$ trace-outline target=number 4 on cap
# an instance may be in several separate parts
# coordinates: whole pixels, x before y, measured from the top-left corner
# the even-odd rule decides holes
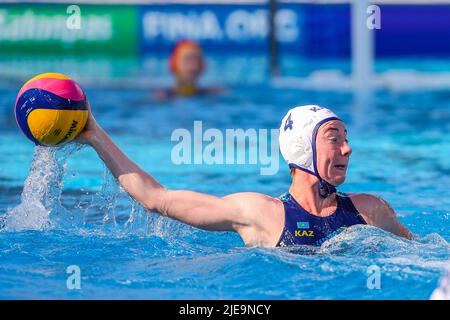
[[[293,128],[293,121],[291,119],[291,115],[290,113],[287,119],[284,127],[284,131],[286,131],[288,128],[292,130]]]

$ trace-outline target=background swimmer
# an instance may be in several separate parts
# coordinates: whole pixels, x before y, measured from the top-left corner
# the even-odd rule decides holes
[[[169,58],[169,69],[175,78],[175,82],[172,88],[163,89],[155,91],[155,96],[157,100],[162,100],[185,96],[214,95],[220,94],[225,92],[224,88],[213,87],[200,87],[198,82],[200,77],[205,69],[205,60],[202,49],[196,42],[188,40],[182,40],[176,43]]]
[[[133,162],[123,153],[98,124],[91,114],[87,127],[78,140],[92,146],[127,192],[149,211],[156,211],[171,218],[205,230],[216,231],[236,231],[247,246],[259,246],[268,247],[307,244],[319,245],[325,240],[352,225],[367,223],[408,239],[412,238],[411,232],[400,223],[391,207],[384,200],[368,194],[355,194],[348,197],[336,193],[335,187],[344,182],[349,159],[352,151],[347,140],[347,131],[343,122],[330,110],[316,106],[304,106],[291,109],[281,123],[280,144],[283,155],[290,165],[293,178],[287,199],[280,199],[253,192],[235,193],[221,198],[188,190],[168,190]],[[292,221],[292,217],[302,217],[300,221]]]

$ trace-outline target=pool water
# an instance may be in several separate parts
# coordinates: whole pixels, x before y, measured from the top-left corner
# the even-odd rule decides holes
[[[326,242],[320,248],[302,247],[292,249],[244,247],[238,235],[226,232],[205,232],[145,211],[121,189],[93,150],[73,144],[58,150],[34,146],[20,134],[14,122],[13,105],[18,87],[1,88],[0,174],[0,299],[92,298],[179,299],[428,299],[438,283],[440,277],[450,260],[450,195],[448,187],[450,180],[450,95],[448,90],[396,92],[378,89],[370,98],[360,100],[352,92],[302,90],[275,88],[267,81],[262,84],[234,85],[227,96],[185,99],[169,102],[152,102],[148,90],[85,87],[97,120],[132,159],[168,188],[194,190],[220,196],[241,191],[255,191],[277,197],[288,189],[290,182],[289,170],[279,158],[279,171],[274,175],[260,175],[260,165],[174,165],[171,160],[171,151],[175,144],[170,137],[176,128],[193,129],[194,120],[202,120],[204,128],[270,129],[279,127],[279,122],[288,109],[296,105],[313,103],[328,106],[346,121],[353,152],[346,182],[340,191],[373,193],[386,199],[396,211],[400,219],[418,238],[414,241],[406,240],[370,226],[355,226]],[[74,265],[81,271],[80,289],[69,289],[67,268]],[[370,289],[368,285],[371,267],[379,268],[380,288]]]

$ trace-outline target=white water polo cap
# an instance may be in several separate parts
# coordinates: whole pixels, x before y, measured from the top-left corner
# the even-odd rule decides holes
[[[288,164],[290,168],[296,168],[313,175],[319,179],[319,195],[324,198],[337,191],[335,187],[321,178],[318,172],[317,166],[316,143],[316,138],[319,127],[326,122],[334,120],[341,120],[333,112],[326,108],[315,105],[307,105],[303,106],[298,106],[288,111],[281,123],[279,137],[279,146],[283,157]]]

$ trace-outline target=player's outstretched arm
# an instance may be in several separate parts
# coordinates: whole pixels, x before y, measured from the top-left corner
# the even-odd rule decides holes
[[[78,138],[79,142],[91,145],[127,192],[147,210],[156,211],[169,217],[199,228],[207,230],[226,231],[238,231],[245,241],[252,242],[250,232],[245,229],[252,229],[259,224],[255,222],[255,217],[262,208],[271,208],[276,206],[272,198],[264,195],[253,193],[239,193],[223,197],[219,197],[186,190],[169,190],[165,188],[126,156],[97,123],[94,118],[90,116],[87,126]]]

